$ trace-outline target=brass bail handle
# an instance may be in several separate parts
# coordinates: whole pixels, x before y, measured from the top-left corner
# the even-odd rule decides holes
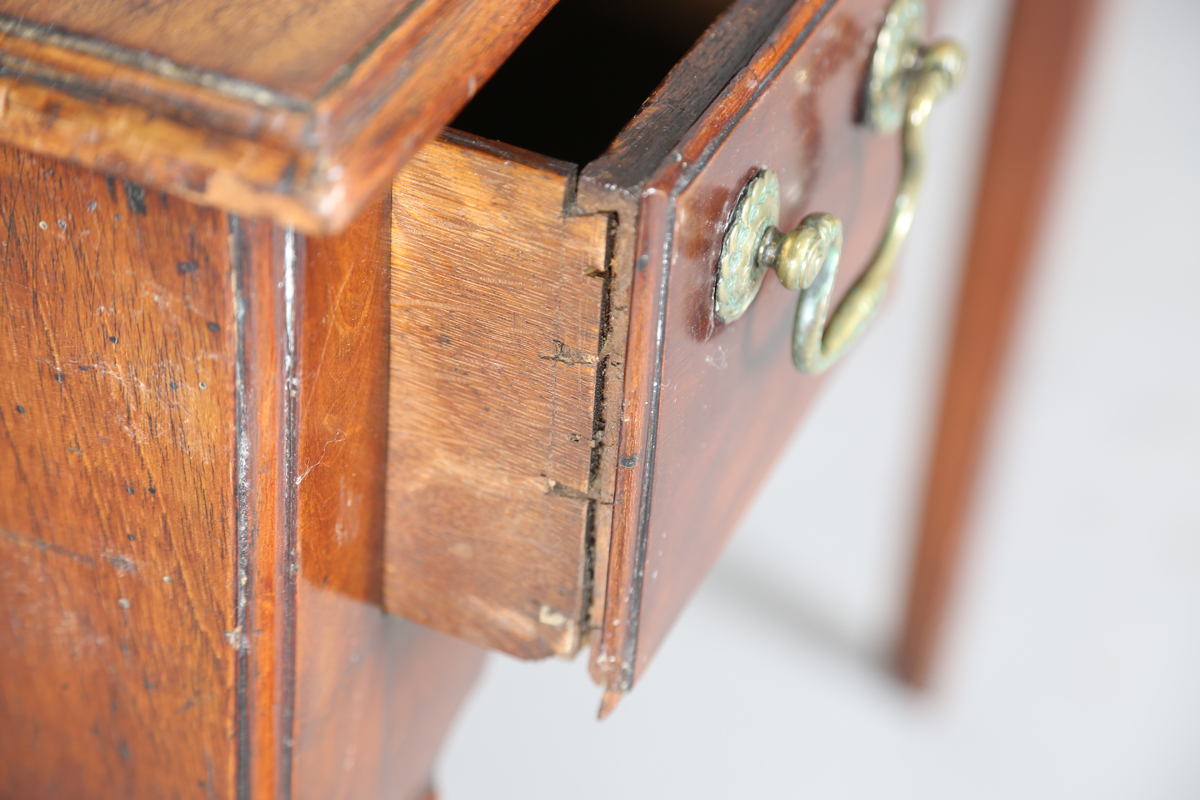
[[[755,296],[767,269],[774,269],[784,286],[800,292],[793,331],[793,362],[799,372],[820,374],[837,360],[861,334],[884,298],[897,254],[910,229],[923,176],[925,155],[925,126],[934,103],[960,80],[966,55],[958,44],[944,40],[926,48],[918,45],[924,10],[919,0],[898,0],[890,9],[877,39],[866,96],[865,121],[876,131],[887,132],[902,124],[903,169],[890,219],[871,262],[831,314],[827,313],[843,244],[843,224],[834,214],[810,213],[787,235],[777,229],[779,184],[772,170],[761,171],[745,189],[723,245],[716,291],[715,312],[724,323],[740,317]]]

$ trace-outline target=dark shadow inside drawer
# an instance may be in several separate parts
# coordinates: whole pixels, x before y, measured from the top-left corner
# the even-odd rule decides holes
[[[586,164],[600,155],[717,16],[731,4],[728,0],[561,0],[459,115],[450,127],[577,164]]]

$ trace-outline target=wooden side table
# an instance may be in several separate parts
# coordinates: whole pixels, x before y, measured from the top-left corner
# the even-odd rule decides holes
[[[919,185],[923,130],[932,102],[953,84],[961,59],[949,44],[926,49],[920,3],[903,0],[739,0],[714,21],[722,3],[619,2],[616,31],[588,3],[564,0],[490,86],[480,88],[555,4],[550,0],[413,0],[151,4],[10,1],[0,11],[0,392],[0,795],[18,797],[420,797],[429,794],[430,763],[488,647],[531,659],[585,650],[607,714],[642,674],[820,385],[820,374],[866,321],[882,294]],[[1005,260],[971,268],[960,347],[947,388],[947,413],[902,664],[910,680],[925,676],[963,505],[978,442],[1018,279]],[[1009,70],[991,164],[1002,178],[1012,137],[1028,136],[1047,165],[1069,58],[1044,60],[1042,73]],[[1083,0],[1043,11],[1022,3],[1012,53],[1052,51],[1026,31],[1075,31]],[[617,62],[643,82],[586,84],[592,74]],[[569,148],[581,130],[612,144],[599,154]],[[1032,95],[1044,103],[1033,127],[1015,110]],[[574,106],[554,94],[565,73],[577,88]],[[1040,196],[1036,179],[997,202]],[[984,203],[981,242],[999,214]],[[458,123],[472,133],[442,129],[478,94]],[[1009,276],[1001,295],[986,288],[996,275]]]

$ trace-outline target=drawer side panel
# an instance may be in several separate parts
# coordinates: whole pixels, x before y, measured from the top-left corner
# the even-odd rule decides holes
[[[394,181],[385,604],[389,611],[480,644],[526,658],[571,654],[578,648],[587,597],[589,493],[607,229],[605,216],[567,217],[574,178],[572,167],[515,150],[503,149],[455,135],[428,145]]]

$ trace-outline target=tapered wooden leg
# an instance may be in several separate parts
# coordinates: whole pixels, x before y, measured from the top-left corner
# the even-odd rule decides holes
[[[897,653],[896,669],[905,681],[919,688],[929,679],[955,566],[1015,317],[1055,168],[1065,123],[1094,14],[1095,0],[1015,0],[998,97],[943,387],[939,425],[934,442],[903,629]]]

